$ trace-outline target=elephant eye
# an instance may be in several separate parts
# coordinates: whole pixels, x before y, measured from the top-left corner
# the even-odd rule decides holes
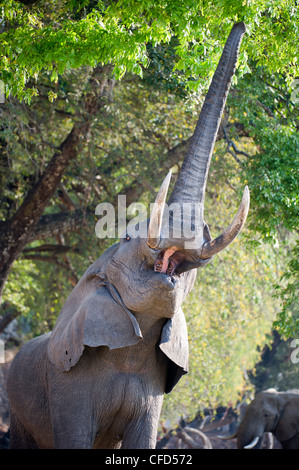
[[[125,241],[130,241],[131,239],[131,238],[127,233],[125,239],[127,240]]]

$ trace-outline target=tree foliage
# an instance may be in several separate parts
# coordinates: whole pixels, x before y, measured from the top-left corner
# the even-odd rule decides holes
[[[285,255],[289,264],[276,286],[277,293],[281,296],[281,312],[275,324],[286,338],[298,333],[299,324],[298,303],[298,243],[297,232],[299,212],[299,190],[298,121],[299,111],[298,102],[293,101],[291,91],[288,87],[284,76],[280,74],[267,74],[264,69],[258,66],[255,73],[242,78],[239,83],[237,92],[242,96],[237,107],[233,104],[236,118],[245,125],[256,146],[255,150],[250,157],[246,156],[245,168],[246,178],[251,191],[251,210],[253,214],[251,227],[259,236],[260,240],[272,243],[284,243],[287,248]]]
[[[113,64],[115,77],[120,78],[128,71],[142,76],[143,68],[148,66],[149,60],[147,44],[169,43],[173,37],[176,41],[174,69],[181,70],[188,79],[191,87],[198,87],[212,72],[219,59],[223,44],[234,21],[245,21],[248,27],[248,31],[240,58],[240,70],[244,72],[249,71],[247,61],[248,57],[271,72],[283,73],[289,82],[296,73],[296,41],[287,40],[297,34],[298,10],[292,0],[273,0],[233,2],[226,0],[217,0],[209,2],[189,0],[183,2],[163,0],[156,1],[120,0],[116,2],[105,1],[53,0],[47,2],[43,0],[27,5],[11,0],[5,0],[2,7],[3,15],[1,40],[2,60],[0,72],[8,93],[28,100],[39,91],[36,86],[26,87],[29,77],[38,80],[41,71],[48,70],[54,83],[58,80],[58,74],[62,74],[65,70],[87,65],[93,67],[97,64]],[[56,96],[50,92],[49,96],[52,100]]]

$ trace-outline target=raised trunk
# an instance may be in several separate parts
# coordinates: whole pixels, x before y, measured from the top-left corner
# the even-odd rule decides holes
[[[213,241],[204,220],[203,207],[206,182],[211,158],[228,92],[237,61],[240,44],[245,31],[245,23],[239,23],[234,25],[228,38],[207,95],[186,156],[183,162],[182,168],[173,191],[169,199],[166,211],[164,207],[163,222],[162,215],[165,198],[165,189],[167,185],[163,183],[157,197],[159,201],[156,210],[152,212],[149,224],[148,237],[147,242],[150,247],[160,251],[154,267],[156,271],[172,275],[175,271],[179,273],[203,265],[203,261],[209,262],[214,255],[229,245],[242,229],[246,219],[249,207],[249,189],[245,188],[242,201],[236,216],[231,224],[220,236]],[[163,198],[159,196],[163,193]]]
[[[175,202],[193,202],[203,203],[206,184],[210,162],[222,115],[232,79],[236,66],[240,44],[245,31],[245,24],[242,22],[234,25],[226,42],[224,49],[202,108],[195,131],[191,139],[190,145],[182,166],[178,179],[169,200],[169,204]]]

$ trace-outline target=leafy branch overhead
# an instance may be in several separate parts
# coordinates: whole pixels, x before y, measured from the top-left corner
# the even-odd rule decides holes
[[[28,101],[39,91],[38,80],[42,71],[48,71],[53,82],[57,82],[58,76],[66,70],[88,65],[93,67],[99,64],[112,64],[114,76],[119,79],[128,71],[142,76],[143,70],[150,65],[148,46],[175,42],[173,70],[182,72],[190,89],[206,88],[205,82],[211,75],[219,59],[225,39],[233,23],[237,21],[245,21],[248,31],[239,61],[239,73],[243,74],[249,71],[248,57],[271,72],[283,73],[289,84],[296,75],[296,41],[290,41],[286,39],[296,34],[296,23],[298,19],[298,10],[293,1],[287,0],[270,2],[266,1],[254,2],[249,1],[233,2],[226,0],[208,2],[189,0],[182,2],[165,0],[141,2],[135,0],[127,1],[120,0],[116,2],[87,0],[83,1],[72,0],[56,1],[16,2],[12,0],[3,0],[2,7],[1,61],[0,76],[5,84],[7,96],[11,93]],[[49,91],[49,98],[54,99],[55,93]],[[34,79],[35,83],[28,84],[29,79]]]

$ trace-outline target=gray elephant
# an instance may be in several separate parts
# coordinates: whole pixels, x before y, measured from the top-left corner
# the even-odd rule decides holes
[[[165,214],[166,200],[171,174],[167,175],[156,197],[156,203],[146,226],[146,237],[136,237],[134,227],[112,246],[87,270],[70,295],[60,313],[53,331],[29,341],[19,352],[12,364],[8,380],[8,394],[11,406],[11,448],[155,448],[158,423],[164,394],[170,392],[182,375],[188,371],[188,345],[186,324],[181,305],[194,284],[197,268],[206,265],[214,255],[226,247],[239,233],[246,219],[249,205],[249,193],[246,187],[238,212],[233,221],[221,235],[213,240],[203,219],[203,203],[210,160],[229,88],[236,64],[241,41],[245,31],[245,23],[238,23],[232,28],[206,98],[188,151],[168,203],[191,208],[190,229],[178,237],[175,228],[184,224],[185,211]]]
[[[270,432],[274,434],[284,449],[299,449],[299,390],[292,390],[284,392],[279,392],[274,389],[268,389],[257,394],[255,398],[247,408],[244,417],[241,422],[237,434],[237,448],[259,448],[261,443],[264,432]]]

